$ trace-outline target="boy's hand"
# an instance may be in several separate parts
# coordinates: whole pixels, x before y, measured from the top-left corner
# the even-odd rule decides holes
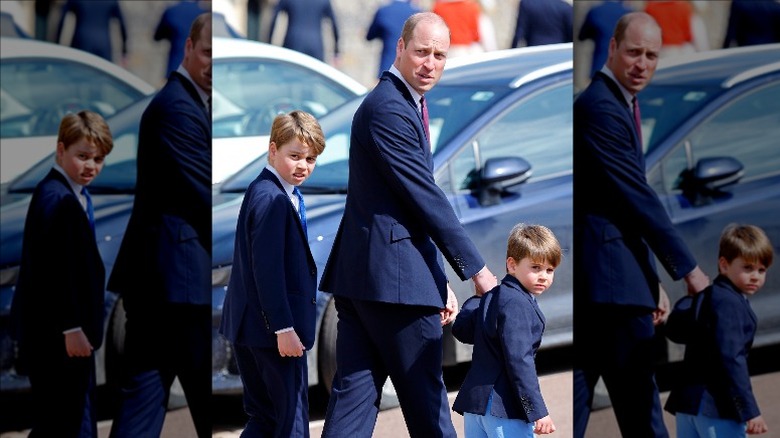
[[[666,322],[669,316],[671,305],[670,300],[664,288],[659,284],[659,298],[656,310],[653,311],[653,324],[656,326]]]
[[[556,429],[550,416],[548,415],[534,422],[534,434],[548,434],[553,433]]]
[[[448,297],[446,307],[440,311],[440,316],[442,327],[453,322],[458,313],[458,302],[453,290],[450,287],[447,283]]]
[[[288,332],[277,334],[277,343],[280,356],[285,357],[302,357],[305,349],[296,332],[293,330]]]
[[[762,417],[760,416],[754,418],[747,421],[747,434],[762,434],[768,432],[768,426]]]
[[[82,330],[66,333],[65,336],[66,351],[69,357],[88,357],[92,354],[93,348],[86,336]]]

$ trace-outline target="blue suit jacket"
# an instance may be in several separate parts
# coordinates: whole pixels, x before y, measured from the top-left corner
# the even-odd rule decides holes
[[[133,210],[107,288],[129,298],[138,297],[151,303],[162,301],[188,304],[211,305],[211,124],[207,109],[198,95],[194,84],[175,71],[166,84],[151,101],[141,119],[137,162],[138,174]]]
[[[21,329],[17,337],[20,344],[20,357],[23,361],[29,355],[65,353],[63,331],[80,326],[95,349],[101,345],[103,337],[105,269],[98,250],[95,235],[90,226],[87,215],[64,175],[53,168],[37,186],[33,194],[25,222],[23,247],[19,276],[12,309],[13,318],[17,329]]]
[[[616,83],[599,71],[594,77],[591,83],[574,102],[574,223],[575,235],[574,254],[575,278],[582,287],[575,296],[575,301],[581,299],[594,303],[628,305],[652,309],[657,306],[659,281],[654,264],[654,252],[672,278],[678,280],[688,273],[696,266],[696,262],[684,242],[677,233],[657,196],[646,181],[644,156],[634,125],[632,112],[627,106]]]
[[[522,0],[519,5],[515,33],[513,37],[511,47],[518,47],[521,40],[525,41],[527,46],[541,45],[568,42],[573,41],[573,8],[571,4],[563,0]]]
[[[452,327],[452,334],[463,343],[474,344],[471,368],[462,385],[453,406],[453,410],[462,414],[467,412],[486,416],[489,396],[494,391],[490,414],[497,417],[517,419],[532,422],[544,417],[548,412],[541,393],[534,359],[541,342],[545,324],[545,318],[535,299],[522,286],[516,278],[508,274],[499,285],[481,298],[474,296],[465,302]]]
[[[339,35],[337,21],[330,0],[279,0],[274,8],[269,31],[269,41],[271,40],[279,13],[283,11],[287,14],[287,28],[283,43],[283,47],[298,51],[324,61],[324,49],[322,31],[322,19],[330,19],[333,33],[335,55],[339,54]]]
[[[220,331],[231,342],[252,347],[277,348],[275,331],[292,326],[308,351],[313,347],[315,334],[317,270],[299,217],[278,179],[265,168],[258,177],[249,185],[240,210],[236,233],[233,268],[225,299]]]
[[[405,21],[412,15],[420,11],[417,7],[413,6],[408,0],[392,0],[391,2],[377,10],[367,32],[366,37],[368,41],[378,38],[382,40],[382,48],[378,73],[380,78],[384,71],[389,69],[395,60],[397,42],[400,37]]]
[[[68,0],[63,7],[57,29],[55,42],[59,42],[68,12],[75,14],[76,24],[70,45],[75,48],[89,52],[113,62],[112,57],[110,23],[112,18],[117,20],[121,35],[121,51],[124,56],[127,52],[127,33],[119,2],[114,0],[96,2],[84,0]]]
[[[391,73],[385,72],[377,86],[367,95],[353,118],[350,151],[348,193],[344,213],[319,289],[344,297],[381,302],[443,307],[446,301],[446,278],[437,247],[444,255],[462,281],[476,274],[485,264],[454,213],[446,197],[434,181],[432,156],[420,115],[410,93],[401,80]]]
[[[757,328],[757,318],[746,298],[725,276],[718,276],[710,287],[701,292],[703,300],[696,327],[686,345],[683,370],[671,390],[665,409],[673,413],[679,412],[694,415],[702,414],[714,418],[724,418],[744,422],[761,414],[752,391],[747,359]],[[672,311],[670,322],[679,315]]]

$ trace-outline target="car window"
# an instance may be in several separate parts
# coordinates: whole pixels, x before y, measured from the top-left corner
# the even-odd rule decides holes
[[[268,135],[275,115],[297,109],[307,111],[316,117],[320,117],[355,96],[353,92],[316,72],[294,64],[271,60],[258,61],[254,60],[241,61],[232,60],[213,63],[214,74],[213,133],[215,138]]]
[[[544,178],[572,171],[572,108],[573,90],[571,81],[544,89],[518,102],[483,128],[471,142],[463,148],[451,162],[450,167],[438,175],[438,182],[443,189],[462,190],[469,187],[477,168],[477,156],[481,167],[490,158],[514,156],[525,158],[532,166],[532,180]],[[456,187],[447,187],[452,183]]]
[[[23,60],[11,60],[3,60],[0,70],[3,79],[2,84],[0,114],[0,134],[1,138],[56,135],[62,117],[68,112],[88,109],[108,117],[143,97],[143,93],[98,69],[71,61],[47,59]]]
[[[664,160],[662,167],[664,190],[669,192],[677,189],[680,175],[687,167],[685,143],[690,143],[694,162],[706,157],[732,157],[741,162],[744,167],[743,181],[778,171],[780,158],[777,152],[778,138],[780,138],[780,83],[774,83],[755,89],[731,101],[713,115],[693,129],[682,141]]]

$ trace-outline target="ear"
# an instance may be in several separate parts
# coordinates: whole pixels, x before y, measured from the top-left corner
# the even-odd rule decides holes
[[[275,158],[278,151],[277,147],[275,142],[271,142],[270,141],[269,146],[268,163],[273,164]]]
[[[59,162],[63,157],[65,152],[65,146],[63,142],[58,142],[56,146],[56,156],[58,164]]]
[[[516,271],[517,267],[517,262],[514,258],[510,257],[508,257],[506,261],[506,265],[507,271],[510,274],[514,275]]]
[[[726,258],[721,256],[718,260],[719,273],[724,276],[729,266],[729,262],[725,259]]]

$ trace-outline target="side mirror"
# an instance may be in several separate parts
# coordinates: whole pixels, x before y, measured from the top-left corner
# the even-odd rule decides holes
[[[493,205],[500,203],[500,194],[508,187],[520,184],[529,179],[532,174],[532,166],[525,159],[518,157],[495,157],[487,160],[480,172],[478,188],[480,204],[484,206]]]
[[[709,157],[701,159],[697,162],[694,168],[684,171],[681,177],[679,188],[683,190],[683,194],[695,205],[701,205],[710,202],[713,196],[720,194],[721,189],[739,181],[744,174],[744,166],[737,160],[731,157]]]

